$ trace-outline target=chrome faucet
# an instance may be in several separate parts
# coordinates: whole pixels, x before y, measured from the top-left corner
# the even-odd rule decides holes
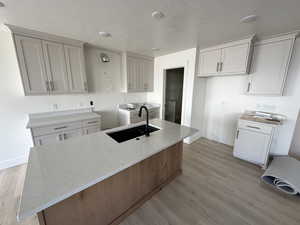
[[[143,105],[143,106],[140,107],[138,116],[141,117],[142,117],[142,110],[145,109],[146,113],[146,125],[145,136],[150,136],[149,127],[149,112],[147,107]]]

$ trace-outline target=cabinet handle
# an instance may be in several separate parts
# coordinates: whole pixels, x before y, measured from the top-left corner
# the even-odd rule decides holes
[[[93,124],[99,122],[97,121],[89,121],[88,124]]]
[[[236,139],[238,139],[239,135],[239,130],[237,130]]]
[[[248,83],[247,92],[249,92],[251,87],[251,83],[249,81]]]
[[[53,81],[49,81],[51,89],[51,91],[54,91],[54,82]]]
[[[220,62],[220,69],[219,67],[220,73],[223,69],[223,62]]]
[[[216,71],[219,72],[219,62],[217,62],[217,64]]]
[[[86,80],[84,83],[84,90],[87,91],[88,91],[88,88]]]
[[[46,89],[49,93],[50,90],[49,81],[45,81]]]
[[[63,127],[58,127],[54,128],[54,130],[58,130],[67,128],[67,126],[61,126]]]
[[[254,126],[247,125],[248,128],[258,129],[262,129],[261,128]]]

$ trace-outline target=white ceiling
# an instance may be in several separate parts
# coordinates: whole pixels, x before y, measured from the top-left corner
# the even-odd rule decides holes
[[[154,55],[160,55],[197,46],[205,47],[231,40],[238,39],[253,33],[260,35],[269,35],[287,32],[300,29],[300,0],[106,0],[0,0],[6,4],[6,8],[0,8],[0,23],[7,23],[32,29],[81,40],[93,44],[108,48],[131,51],[146,54],[152,54],[153,47],[162,49]],[[258,21],[251,24],[243,24],[239,23],[240,18],[250,14],[255,14],[259,16]],[[151,14],[155,10],[160,10],[167,16],[159,21],[152,19]],[[112,33],[112,38],[105,39],[98,36],[98,31],[106,31]]]

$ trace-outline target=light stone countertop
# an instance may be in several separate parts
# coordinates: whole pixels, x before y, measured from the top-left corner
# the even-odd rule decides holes
[[[49,116],[50,117],[33,118],[29,119],[29,121],[26,127],[29,128],[34,128],[39,127],[52,125],[69,123],[78,121],[101,118],[102,117],[98,114],[94,112],[84,112],[82,113],[77,113],[65,115]]]
[[[150,124],[159,128],[161,130],[151,133],[150,137],[141,136],[140,140],[132,139],[122,143],[118,143],[105,133],[115,131],[144,124],[144,122],[83,136],[65,141],[37,147],[33,147],[30,152],[23,191],[20,205],[18,213],[18,219],[20,220],[33,215],[85,189],[127,168],[177,143],[187,137],[192,136],[198,130],[162,120],[156,119],[150,121]]]

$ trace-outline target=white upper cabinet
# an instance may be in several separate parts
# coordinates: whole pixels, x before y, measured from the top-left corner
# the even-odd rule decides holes
[[[153,58],[145,56],[142,56],[131,53],[124,53],[123,55],[123,59],[122,86],[122,91],[125,92],[148,92],[153,91],[154,69],[154,62]]]
[[[219,67],[219,71],[224,75],[245,74],[248,72],[248,64],[249,52],[250,48],[249,43],[245,43],[247,44],[242,44],[234,46],[227,47],[223,49],[222,50],[221,59],[221,63]]]
[[[215,76],[234,75],[238,75],[247,74],[249,71],[249,67],[251,56],[254,36],[251,36],[250,38],[234,42],[227,43],[222,45],[200,50],[198,66],[198,76],[203,77]]]
[[[69,82],[69,88],[71,93],[83,93],[88,91],[86,75],[85,70],[84,58],[83,49],[80,47],[70,46],[66,45],[64,46],[65,52],[68,78]]]
[[[249,76],[249,82],[247,88],[247,94],[254,95],[283,95],[284,88],[289,66],[294,44],[297,34],[289,34],[266,40],[255,43],[252,64],[251,69],[251,73]]]
[[[49,81],[49,88],[52,94],[62,94],[67,93],[69,89],[68,82],[67,74],[66,63],[63,44],[55,43],[56,42],[43,41],[43,47],[45,58],[46,68],[47,74]]]
[[[7,25],[12,32],[23,84],[25,95],[44,95],[55,94],[78,93],[87,93],[87,87],[83,49],[83,42],[67,38],[57,36],[10,25]]]
[[[203,76],[213,76],[217,74],[218,72],[219,64],[221,60],[221,52],[218,48],[217,50],[213,50],[207,51],[200,53],[200,55],[199,60],[200,58],[199,65],[200,75]]]
[[[49,93],[49,87],[48,78],[46,72],[45,63],[42,46],[42,40],[21,36],[16,35],[15,37],[16,51],[20,67],[20,71],[22,78],[24,89],[25,95],[40,95]]]

